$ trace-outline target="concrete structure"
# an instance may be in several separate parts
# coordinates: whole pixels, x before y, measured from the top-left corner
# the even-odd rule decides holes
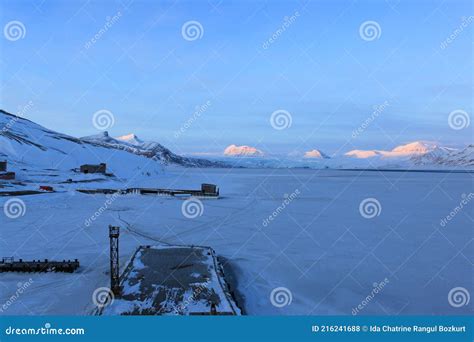
[[[210,247],[187,246],[140,246],[135,253],[126,267],[121,279],[121,297],[115,297],[114,302],[98,311],[103,315],[240,315],[241,311],[237,306],[229,288],[224,279],[222,268],[218,262],[214,251]]]
[[[105,163],[101,163],[99,164],[85,164],[80,166],[80,172],[88,174],[89,173],[100,173],[105,174],[106,172],[106,165]]]

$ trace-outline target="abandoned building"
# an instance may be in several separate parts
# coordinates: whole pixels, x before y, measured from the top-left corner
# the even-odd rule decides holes
[[[95,164],[85,164],[80,166],[80,172],[83,173],[87,174],[90,173],[100,173],[105,174],[106,172],[106,165],[105,163],[101,163],[97,165]]]
[[[203,183],[202,185],[201,183],[201,190],[204,195],[219,195],[219,190],[216,185]]]
[[[16,175],[15,176],[15,172],[0,172],[0,180],[14,180]]]
[[[15,176],[15,172],[7,172],[7,161],[0,161],[0,180],[14,180],[16,175]]]

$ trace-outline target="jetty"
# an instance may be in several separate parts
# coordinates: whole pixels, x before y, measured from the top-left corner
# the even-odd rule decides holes
[[[55,261],[51,261],[47,259],[41,260],[24,261],[20,258],[17,262],[13,257],[4,257],[0,262],[0,273],[7,272],[63,272],[72,273],[79,267],[79,263],[78,259],[71,260]]]
[[[116,194],[120,195],[133,194],[147,195],[168,196],[183,196],[202,197],[206,197],[215,198],[219,197],[219,189],[216,185],[212,184],[202,184],[201,189],[197,190],[175,189],[147,188],[137,188],[115,189],[77,189],[77,191],[82,193],[89,194]]]
[[[120,278],[119,295],[115,295],[110,304],[100,309],[98,314],[103,315],[241,315],[241,311],[236,304],[233,294],[225,280],[223,270],[212,248],[200,246],[139,246],[125,268],[124,272]]]

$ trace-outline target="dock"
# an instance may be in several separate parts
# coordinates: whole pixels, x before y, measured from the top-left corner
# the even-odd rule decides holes
[[[210,184],[202,184],[201,189],[197,190],[175,189],[146,188],[137,188],[115,189],[77,189],[77,191],[82,193],[89,194],[116,194],[120,195],[133,194],[147,195],[168,196],[181,196],[204,197],[212,197],[216,198],[219,197],[219,190],[216,185]]]
[[[11,257],[4,257],[0,262],[0,273],[7,272],[64,272],[71,273],[75,271],[79,266],[79,262],[77,259],[71,260],[55,261],[51,261],[47,259],[43,260],[24,261],[20,258],[17,262]]]
[[[120,280],[120,296],[115,296],[111,304],[102,308],[98,314],[105,315],[241,315],[241,311],[238,307],[225,280],[223,271],[212,248],[199,246],[139,246],[126,267]]]

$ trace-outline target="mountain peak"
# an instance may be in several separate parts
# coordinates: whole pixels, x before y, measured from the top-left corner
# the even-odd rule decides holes
[[[133,133],[131,133],[129,134],[117,137],[115,138],[118,140],[130,143],[131,144],[138,145],[143,143],[144,142],[140,139],[139,139],[137,135]]]
[[[362,159],[374,157],[380,155],[380,154],[378,151],[374,150],[352,150],[344,154],[347,156]]]
[[[315,149],[305,152],[304,157],[304,158],[308,158],[325,159],[329,159],[329,156],[317,149]]]
[[[234,144],[232,144],[227,147],[224,151],[224,155],[231,156],[262,156],[265,154],[261,151],[254,147],[244,145],[238,146]]]
[[[393,149],[392,152],[400,153],[413,154],[422,154],[427,153],[431,151],[437,147],[436,144],[428,142],[419,141],[415,141],[407,144],[398,146]]]

